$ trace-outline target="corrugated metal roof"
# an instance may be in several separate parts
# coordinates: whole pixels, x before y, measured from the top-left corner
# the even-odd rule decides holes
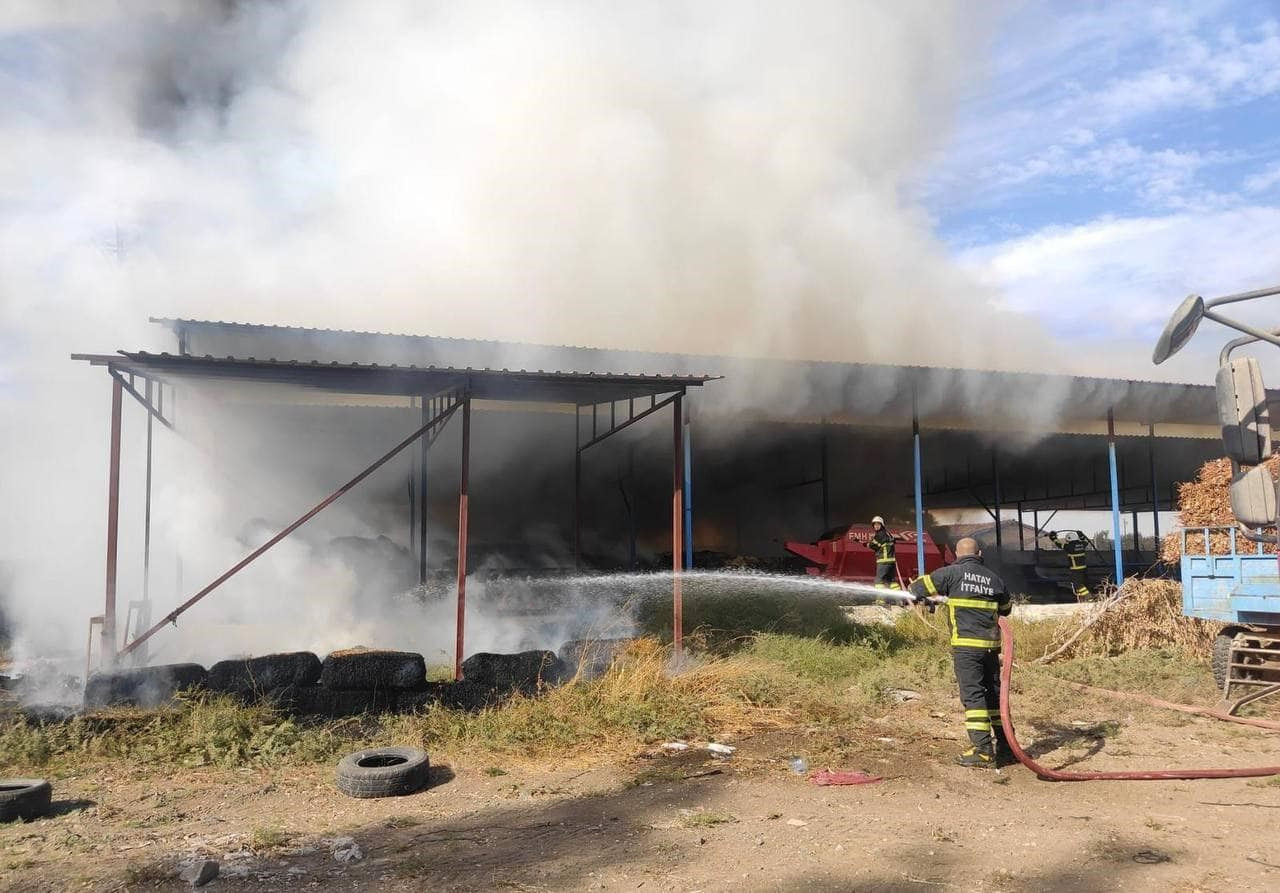
[[[780,421],[805,418],[838,419],[848,425],[868,421],[883,425],[911,425],[913,402],[921,424],[993,433],[1010,430],[1045,431],[1082,431],[1080,422],[1105,424],[1109,412],[1126,425],[1215,426],[1217,422],[1215,393],[1211,385],[1026,372],[869,363],[849,363],[681,354],[550,345],[188,319],[155,319],[186,334],[190,352],[291,354],[299,359],[336,359],[340,362],[395,358],[410,363],[428,361],[454,366],[545,368],[610,369],[635,366],[633,371],[661,369],[664,374],[704,373],[728,378],[731,385],[697,401],[700,413],[741,415],[752,413]]]
[[[392,339],[421,342],[425,345],[442,342],[447,344],[574,351],[602,354],[620,354],[714,361],[738,361],[876,369],[922,370],[1011,376],[1048,377],[1103,383],[1119,382],[1138,385],[1152,385],[1164,387],[1211,388],[1209,384],[1188,382],[1132,378],[1111,378],[1064,373],[1005,370],[986,367],[955,368],[911,363],[898,364],[812,359],[767,358],[728,354],[683,354],[641,349],[530,342],[514,342],[453,336],[389,332],[373,330],[332,329],[315,327],[186,318],[150,317],[149,322],[170,327],[176,331],[180,327],[216,327],[234,331],[270,331],[304,335],[339,336]]]
[[[129,372],[189,378],[227,378],[244,381],[267,381],[351,393],[414,395],[462,387],[480,399],[537,400],[548,402],[603,402],[668,393],[705,384],[717,376],[586,372],[355,363],[268,359],[227,356],[222,357],[122,351],[116,354],[72,354],[72,359]]]

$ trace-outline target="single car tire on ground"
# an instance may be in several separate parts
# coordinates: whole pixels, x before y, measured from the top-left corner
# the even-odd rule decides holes
[[[342,793],[355,798],[377,798],[411,794],[426,786],[429,775],[429,759],[425,752],[414,748],[389,747],[364,750],[347,755],[338,764],[336,772],[336,785]]]
[[[45,815],[51,809],[51,786],[48,781],[41,779],[10,779],[0,778],[0,822],[7,822],[19,819],[30,820]]]

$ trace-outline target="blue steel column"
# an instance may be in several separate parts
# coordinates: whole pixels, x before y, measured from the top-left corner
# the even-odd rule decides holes
[[[916,549],[917,557],[917,576],[922,576],[925,570],[923,537],[924,533],[922,478],[922,464],[921,441],[915,391],[913,388],[913,440],[914,454],[913,461],[915,512],[917,543]]]
[[[689,415],[687,406],[683,423],[684,432],[683,441],[684,514],[684,567],[691,570],[693,566],[693,524],[692,491],[691,436],[691,421]]]
[[[1115,439],[1113,411],[1108,410],[1108,442],[1113,538],[1115,569],[1115,582],[1118,587],[1124,580],[1123,558],[1122,551],[1120,503],[1116,446]]]

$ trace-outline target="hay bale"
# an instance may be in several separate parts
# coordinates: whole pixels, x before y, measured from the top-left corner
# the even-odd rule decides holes
[[[319,658],[311,652],[290,652],[237,660],[220,661],[210,668],[206,684],[209,690],[237,695],[266,692],[288,686],[316,684],[321,676],[322,666]]]
[[[319,685],[300,685],[285,687],[269,694],[268,699],[282,711],[296,715],[315,715],[334,718],[395,711],[397,692],[389,689],[369,690],[338,690]]]
[[[613,664],[615,660],[627,650],[634,640],[630,638],[609,638],[590,640],[572,640],[565,643],[558,649],[557,656],[564,666],[567,673],[583,679],[593,679],[605,674]]]
[[[184,663],[98,672],[90,676],[84,689],[84,704],[87,709],[117,706],[157,707],[168,703],[181,691],[202,686],[207,676],[205,668],[197,664]]]
[[[558,684],[573,675],[571,671],[552,651],[534,650],[515,654],[475,653],[462,664],[463,675],[466,680],[494,689],[503,694],[519,691],[530,695],[545,686]]]
[[[1231,463],[1226,458],[1209,461],[1202,466],[1195,480],[1178,485],[1178,507],[1180,522],[1183,527],[1230,527],[1236,524],[1230,503]],[[1161,545],[1161,559],[1168,563],[1179,563],[1182,553],[1182,539],[1180,534],[1174,533],[1165,537]],[[1208,554],[1227,554],[1230,550],[1230,535],[1223,531],[1211,534]],[[1187,554],[1206,554],[1203,536],[1192,532],[1187,538]],[[1276,456],[1265,463],[1274,478],[1280,470],[1280,456]],[[1264,553],[1273,554],[1278,550],[1274,543],[1264,544]],[[1254,546],[1237,537],[1237,549]]]
[[[426,669],[425,660],[421,654],[407,652],[366,650],[349,650],[330,654],[323,662],[319,682],[325,688],[342,691],[401,690],[419,690],[425,685]]]
[[[479,711],[499,700],[498,692],[494,689],[476,682],[463,680],[458,682],[440,682],[428,683],[423,691],[415,692],[400,692],[397,698],[397,709],[402,712],[413,712],[430,709],[437,706],[452,709],[467,711]]]

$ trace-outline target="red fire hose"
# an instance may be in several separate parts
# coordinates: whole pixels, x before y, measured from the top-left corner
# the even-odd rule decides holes
[[[1126,780],[1158,780],[1236,778],[1280,775],[1280,766],[1234,769],[1183,769],[1138,771],[1082,772],[1063,772],[1043,767],[1029,756],[1021,747],[1014,734],[1010,713],[1010,691],[1014,652],[1013,638],[1006,617],[999,618],[1003,652],[1001,673],[1000,712],[1001,723],[1010,748],[1018,761],[1044,780],[1055,781]],[[1211,711],[1203,711],[1208,715],[1232,719],[1237,718],[1218,715]]]

